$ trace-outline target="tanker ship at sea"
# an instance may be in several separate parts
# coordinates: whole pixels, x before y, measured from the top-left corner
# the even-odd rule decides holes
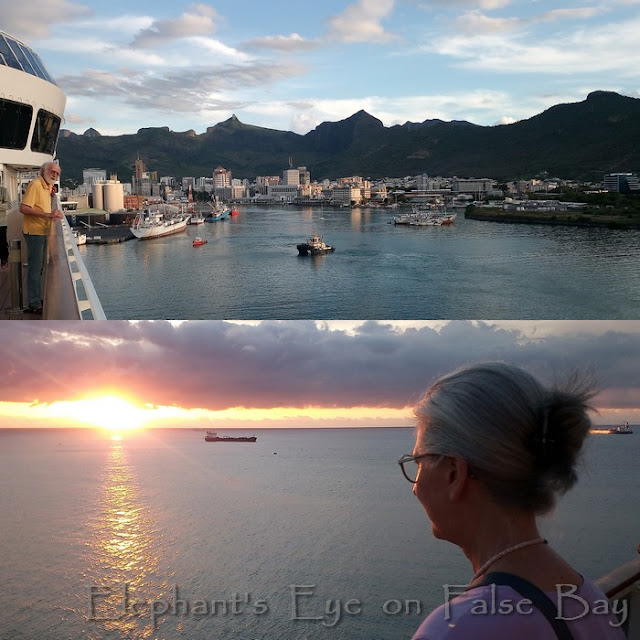
[[[257,438],[256,436],[220,436],[214,431],[207,431],[204,439],[208,442],[256,442]]]

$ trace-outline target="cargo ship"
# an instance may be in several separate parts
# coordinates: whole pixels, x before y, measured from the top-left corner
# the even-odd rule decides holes
[[[256,436],[220,436],[214,431],[207,431],[205,437],[205,441],[210,442],[256,442],[257,438]]]
[[[601,427],[595,428],[590,430],[591,433],[598,434],[633,434],[633,430],[626,421],[623,425],[610,427]]]

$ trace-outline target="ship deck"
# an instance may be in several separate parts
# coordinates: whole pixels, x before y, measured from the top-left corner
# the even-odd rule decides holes
[[[52,226],[47,245],[47,256],[43,281],[43,315],[37,315],[23,310],[26,306],[26,247],[20,231],[20,216],[12,213],[8,220],[8,235],[10,246],[9,268],[0,272],[0,320],[63,320],[106,319],[86,269],[78,253],[68,222],[56,220]]]

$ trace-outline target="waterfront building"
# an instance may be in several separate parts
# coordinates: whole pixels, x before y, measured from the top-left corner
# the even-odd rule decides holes
[[[627,193],[640,190],[640,186],[638,176],[632,173],[611,173],[605,175],[603,181],[603,187],[605,190],[623,193]]]
[[[361,188],[350,185],[345,185],[343,186],[337,186],[333,188],[332,197],[334,203],[347,206],[354,204],[362,204],[362,192]]]
[[[309,185],[311,182],[310,173],[305,166],[300,166],[302,167],[298,167],[299,175],[299,181],[300,185]]]
[[[268,196],[268,188],[271,186],[280,185],[280,178],[277,176],[257,176],[255,182],[253,190],[254,194],[258,196]]]
[[[296,186],[296,187],[300,185],[300,173],[299,169],[288,169],[283,172],[283,179],[282,184],[286,186]]]
[[[267,197],[273,200],[283,202],[294,202],[298,196],[298,185],[287,185],[284,184],[280,185],[270,185],[267,189]]]
[[[474,178],[466,179],[454,177],[451,184],[451,189],[453,192],[485,194],[491,192],[494,188],[494,180],[488,178],[476,179]]]

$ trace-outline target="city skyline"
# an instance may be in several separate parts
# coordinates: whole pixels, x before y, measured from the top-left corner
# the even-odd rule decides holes
[[[581,101],[592,90],[609,90],[638,97],[636,32],[640,21],[640,0],[613,0],[597,5],[579,5],[571,1],[461,0],[449,4],[440,0],[334,0],[301,8],[281,2],[262,4],[224,0],[206,3],[137,2],[135,6],[116,0],[106,5],[95,0],[37,0],[25,6],[2,0],[3,29],[32,46],[68,96],[64,127],[80,134],[91,126],[105,135],[132,133],[143,127],[166,126],[178,132],[193,129],[199,133],[235,114],[246,124],[306,133],[324,121],[342,120],[363,108],[388,126],[429,119],[464,120],[486,126],[526,119],[556,104]]]
[[[0,327],[0,349],[6,372],[0,409],[0,427],[99,427],[118,431],[142,427],[224,428],[413,426],[412,407],[430,383],[448,371],[471,362],[501,360],[523,366],[548,383],[561,381],[575,371],[593,379],[600,390],[593,403],[599,412],[594,418],[596,424],[640,423],[638,360],[640,355],[640,322],[631,321],[605,322],[589,321],[491,322],[469,321],[351,321],[173,322],[155,321],[136,322],[114,321],[106,323],[3,323]]]

